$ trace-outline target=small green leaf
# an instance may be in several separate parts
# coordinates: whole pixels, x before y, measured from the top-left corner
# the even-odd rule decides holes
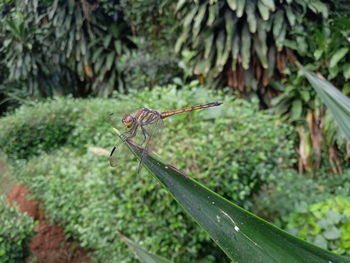
[[[294,100],[292,104],[291,115],[291,119],[293,120],[297,120],[301,118],[302,109],[302,107],[303,109],[301,100]]]
[[[237,0],[227,0],[227,2],[230,8],[234,11],[237,9]]]
[[[338,62],[343,58],[344,58],[347,53],[348,53],[349,49],[350,48],[342,48],[339,50],[334,54],[333,55],[330,60],[330,66],[331,68],[337,65]]]
[[[121,239],[125,242],[132,251],[140,260],[140,262],[145,263],[171,263],[171,261],[157,255],[155,255],[149,252],[144,249],[139,245],[133,242],[129,239],[120,233],[118,231],[117,233]]]
[[[299,92],[303,101],[306,102],[308,102],[310,99],[310,95],[309,91],[305,90],[300,90]]]
[[[343,65],[343,75],[346,80],[348,80],[350,77],[350,63],[347,63]]]
[[[112,37],[111,35],[106,35],[103,40],[103,45],[106,49],[108,47],[111,41]]]
[[[256,52],[260,62],[262,64],[263,68],[267,69],[268,67],[267,51],[266,38],[267,35],[265,30],[264,29],[260,29],[259,31],[258,29],[258,33],[259,34],[255,35],[254,46],[254,48]]]
[[[181,8],[185,5],[186,1],[187,0],[179,0],[177,4],[175,12],[177,13],[180,9],[181,11]]]
[[[108,71],[109,70],[110,70],[115,58],[115,55],[112,51],[107,57],[106,65],[105,65]]]
[[[208,9],[209,16],[208,17],[207,22],[207,26],[211,27],[213,23],[218,14],[218,7],[215,3],[214,5],[210,5]]]
[[[198,5],[196,5],[185,17],[183,21],[183,25],[184,27],[188,27],[192,22],[198,10]]]
[[[322,49],[318,49],[314,51],[314,56],[316,60],[319,60],[320,59],[322,55],[324,50]]]
[[[274,0],[261,0],[263,4],[267,6],[271,11],[275,11],[275,5]]]
[[[293,12],[293,9],[289,6],[287,6],[286,9],[286,15],[291,26],[293,27],[295,24],[296,18]]]
[[[267,6],[265,5],[260,1],[259,1],[257,5],[258,7],[258,9],[263,20],[268,20],[269,18],[269,10]]]
[[[251,53],[250,49],[251,45],[251,37],[248,28],[247,24],[244,24],[242,31],[241,40],[241,46],[242,54],[241,52],[242,58],[242,65],[244,69],[248,69],[249,67]]]
[[[273,28],[273,34],[275,39],[277,39],[281,32],[283,24],[284,24],[284,12],[281,10],[280,10],[274,15]]]
[[[341,233],[339,229],[334,226],[332,227],[328,230],[325,232],[324,233],[324,237],[329,240],[334,240],[339,238]]]
[[[244,11],[246,0],[238,0],[237,5],[237,9],[236,14],[238,18],[242,17]]]
[[[247,17],[247,21],[249,26],[249,30],[251,33],[255,33],[257,28],[257,19],[255,11],[256,6],[253,2],[249,1],[247,3],[246,11]]]

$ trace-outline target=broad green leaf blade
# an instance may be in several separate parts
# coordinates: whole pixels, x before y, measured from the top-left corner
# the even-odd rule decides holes
[[[347,53],[348,53],[349,49],[350,48],[343,48],[339,50],[338,50],[332,57],[330,61],[330,67],[332,67],[336,66],[339,61],[343,58],[344,58]]]
[[[205,229],[231,260],[247,263],[255,262],[264,263],[280,262],[289,263],[301,262],[314,263],[329,263],[350,262],[350,260],[334,254],[299,239],[279,229],[273,225],[261,219],[247,211],[239,207],[213,192],[170,165],[166,165],[148,154],[144,159],[144,164],[149,171],[167,188],[174,197],[195,220],[201,226]],[[142,149],[130,143],[128,143],[131,150],[139,157],[142,151]]]
[[[350,99],[342,93],[329,82],[302,68],[301,69],[304,73],[309,81],[320,97],[332,114],[336,122],[344,135],[349,142],[350,140]]]
[[[157,255],[150,253],[137,244],[133,242],[129,239],[120,233],[118,231],[117,233],[119,236],[128,246],[142,263],[171,263],[171,261]]]

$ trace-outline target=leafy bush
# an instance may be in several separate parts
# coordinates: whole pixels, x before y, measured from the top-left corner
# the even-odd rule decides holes
[[[178,62],[170,48],[164,47],[159,47],[155,50],[151,45],[146,38],[133,38],[134,42],[137,47],[138,48],[127,53],[120,58],[120,71],[122,72],[124,81],[130,86],[136,89],[142,89],[146,87],[153,87],[157,85],[166,85],[172,83],[174,78],[183,75],[178,65]]]
[[[0,197],[0,213],[1,217],[0,224],[0,262],[7,263],[11,263],[22,262],[28,254],[28,243],[30,238],[33,234],[34,222],[32,218],[22,213],[18,212],[16,208],[7,205],[3,197]]]
[[[134,46],[128,38],[131,34],[130,30],[123,18],[123,14],[120,9],[119,1],[87,1],[81,2],[56,0],[58,1],[50,1],[28,2],[25,6],[16,1],[6,1],[0,4],[0,43],[0,65],[8,70],[8,74],[5,79],[0,81],[0,88],[6,95],[10,93],[25,99],[29,95],[36,97],[48,97],[58,94],[71,94],[77,96],[83,96],[90,94],[105,96],[111,94],[114,89],[123,89],[124,85],[120,72],[118,60],[123,53]]]
[[[292,165],[294,158],[291,141],[284,139],[290,130],[276,121],[274,117],[258,111],[257,104],[238,100],[232,101],[229,96],[217,95],[192,83],[188,88],[177,91],[174,87],[156,88],[147,92],[132,92],[128,95],[118,95],[115,100],[98,99],[88,100],[58,99],[39,104],[35,107],[25,106],[12,115],[2,119],[1,126],[9,141],[21,135],[19,127],[34,123],[33,118],[44,121],[38,125],[44,130],[48,126],[47,115],[64,116],[71,129],[66,135],[66,140],[56,145],[61,150],[53,152],[42,146],[37,148],[46,149],[48,153],[35,157],[31,155],[36,147],[29,148],[23,143],[17,145],[19,151],[31,158],[28,162],[20,162],[13,171],[19,179],[26,182],[34,193],[44,202],[45,208],[52,219],[56,221],[64,222],[66,232],[78,237],[84,245],[95,249],[95,255],[102,262],[130,262],[127,252],[114,232],[118,230],[137,241],[144,240],[144,244],[150,247],[150,251],[162,255],[172,255],[176,262],[191,262],[195,259],[204,258],[210,262],[225,262],[225,257],[220,254],[216,255],[207,235],[194,224],[181,209],[151,177],[136,175],[137,162],[128,162],[129,152],[120,154],[121,169],[110,168],[106,156],[96,156],[86,150],[91,146],[109,148],[118,140],[111,130],[111,125],[105,120],[110,112],[146,107],[162,110],[174,109],[221,99],[224,103],[222,107],[179,115],[165,120],[166,125],[164,133],[163,145],[159,144],[156,151],[163,159],[188,173],[196,175],[204,184],[232,200],[248,205],[248,198],[259,190],[262,183],[277,176],[279,169]],[[33,133],[26,133],[28,143],[35,135],[36,127],[31,126]],[[51,138],[63,136],[54,132]],[[7,141],[2,138],[1,143],[6,145]]]
[[[257,196],[253,199],[255,213],[271,221],[275,224],[289,231],[293,234],[311,242],[321,247],[340,254],[345,254],[349,251],[350,243],[350,230],[349,221],[350,211],[348,193],[350,186],[350,170],[346,170],[342,176],[336,176],[325,173],[313,178],[304,174],[299,174],[294,170],[284,171],[282,176],[274,181],[270,181],[268,186]]]
[[[319,202],[325,202],[326,200],[334,198],[334,196],[347,196],[350,185],[350,170],[346,170],[342,176],[336,176],[328,174],[324,172],[317,177],[311,177],[311,174],[299,174],[294,170],[284,170],[283,174],[270,181],[264,186],[264,190],[260,192],[258,196],[254,197],[253,201],[254,205],[255,213],[272,221],[280,227],[285,228],[289,222],[291,213],[306,213],[309,205]]]
[[[312,204],[309,205],[304,212],[295,212],[289,215],[287,227],[291,233],[316,244],[321,247],[340,254],[350,255],[350,198],[337,196],[336,197],[325,201]]]
[[[27,159],[44,151],[50,151],[56,149],[67,141],[69,135],[72,131],[74,127],[74,122],[79,116],[78,111],[75,111],[74,107],[73,100],[66,100],[67,106],[62,100],[55,104],[53,103],[39,104],[38,107],[26,106],[21,108],[16,111],[16,114],[3,119],[0,124],[0,128],[2,131],[0,135],[0,142],[2,151],[10,158],[15,159]]]

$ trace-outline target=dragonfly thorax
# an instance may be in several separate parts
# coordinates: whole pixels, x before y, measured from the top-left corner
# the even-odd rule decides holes
[[[126,114],[126,116],[125,114],[122,120],[122,124],[127,128],[131,128],[134,122],[135,122],[135,118],[131,115],[130,114]]]

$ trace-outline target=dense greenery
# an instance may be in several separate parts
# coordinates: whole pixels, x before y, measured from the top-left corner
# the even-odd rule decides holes
[[[205,234],[197,232],[197,228],[165,194],[150,178],[135,177],[137,164],[125,156],[117,170],[107,167],[106,158],[94,155],[91,151],[102,153],[116,142],[108,117],[110,112],[122,112],[142,107],[170,109],[221,99],[225,102],[222,107],[168,119],[158,152],[170,163],[190,174],[196,174],[205,185],[241,205],[252,209],[283,227],[298,227],[300,235],[329,249],[340,248],[336,251],[344,254],[349,242],[345,234],[334,240],[325,238],[326,228],[346,229],[347,193],[349,186],[349,145],[340,135],[331,116],[301,72],[295,65],[296,61],[331,81],[346,95],[350,95],[350,14],[349,0],[330,1],[326,0],[208,0],[199,1],[149,0],[48,0],[42,1],[0,0],[0,113],[4,115],[3,106],[22,107],[0,121],[0,147],[14,166],[13,174],[30,185],[39,198],[43,199],[54,220],[66,223],[66,233],[78,236],[84,245],[94,248],[98,259],[104,263],[114,256],[123,261],[128,256],[111,229],[120,230],[137,242],[141,240],[153,251],[168,257],[170,249],[174,259],[184,262],[205,257],[210,262],[222,260],[222,255],[208,255],[204,252],[211,244]],[[326,217],[330,206],[338,206],[338,200],[344,200],[336,212],[345,214],[339,221],[326,225],[317,221],[319,215]],[[225,91],[217,93],[198,87],[198,82]],[[36,98],[58,96],[69,96],[39,103]],[[71,97],[110,97],[114,100],[98,99],[76,100]],[[234,99],[233,94],[251,98],[249,102]],[[259,112],[261,108],[273,109],[268,112]],[[158,85],[175,85],[161,89]]]
[[[291,233],[299,236],[325,249],[332,250],[338,253],[343,254],[350,255],[350,201],[348,197],[333,196],[332,198],[325,201],[312,204],[306,207],[304,211],[296,211],[289,215],[287,227]]]
[[[193,50],[196,54],[192,59],[195,73],[203,75],[211,80],[223,80],[224,84],[235,88],[241,92],[246,91],[253,91],[259,95],[263,101],[268,102],[272,94],[267,94],[264,88],[268,85],[269,81],[280,74],[285,74],[289,51],[285,48],[298,45],[300,49],[305,47],[305,37],[300,34],[293,37],[288,33],[292,30],[300,32],[305,31],[304,19],[312,15],[320,19],[327,16],[328,12],[327,6],[319,0],[313,1],[283,1],[267,0],[247,1],[243,0],[207,1],[179,1],[178,11],[182,18],[181,22],[183,31],[177,42],[176,48],[187,47]]]
[[[136,240],[142,240],[152,251],[165,256],[171,255],[178,262],[188,262],[204,257],[211,261],[217,261],[222,256],[205,253],[212,245],[207,235],[203,232],[183,213],[181,208],[169,197],[151,177],[136,175],[137,163],[128,161],[128,156],[120,155],[122,166],[117,170],[109,167],[106,156],[97,156],[86,150],[90,147],[100,147],[110,149],[117,139],[111,130],[111,125],[105,120],[109,113],[122,109],[127,110],[141,103],[146,106],[158,109],[173,109],[206,101],[223,100],[224,105],[220,108],[192,113],[166,119],[166,127],[162,144],[158,144],[158,152],[165,160],[190,174],[196,174],[200,180],[210,188],[239,203],[249,207],[248,197],[259,191],[262,183],[277,176],[283,167],[291,166],[295,157],[291,141],[282,139],[291,131],[271,116],[258,111],[257,105],[240,100],[232,101],[228,96],[216,95],[202,88],[177,91],[173,86],[140,93],[140,92],[110,100],[97,99],[89,100],[59,99],[21,108],[14,114],[2,119],[0,126],[3,131],[0,145],[13,157],[15,168],[13,172],[19,180],[26,182],[34,193],[44,202],[45,208],[52,219],[65,223],[65,231],[79,238],[83,244],[96,250],[95,256],[102,262],[127,260],[127,253],[114,232],[118,230]],[[37,134],[50,138],[63,138],[50,148],[51,142],[46,140],[36,140]],[[56,119],[60,125],[63,117],[66,124],[59,130],[53,123]],[[17,138],[20,134],[23,139],[16,145],[11,138]],[[12,151],[8,143],[14,144],[16,151]],[[27,156],[28,161],[14,161]],[[31,132],[23,131],[23,127],[30,127]],[[42,151],[46,152],[34,157]],[[33,139],[36,144],[30,144]]]
[[[4,263],[10,263],[21,262],[25,259],[29,252],[28,249],[29,241],[30,237],[34,234],[34,228],[35,224],[32,218],[24,214],[19,212],[16,208],[8,205],[5,201],[3,195],[0,198],[0,213],[1,217],[0,224],[0,261]]]
[[[323,166],[331,166],[334,173],[342,173],[342,166],[346,166],[346,160],[341,156],[346,156],[346,145],[333,123],[333,120],[321,103],[315,92],[300,71],[291,67],[288,77],[280,83],[275,82],[273,83],[276,88],[282,91],[281,95],[273,100],[274,109],[285,120],[296,126],[300,137],[300,142],[299,149],[301,157],[301,161],[305,171],[315,171],[319,170],[323,161]],[[290,31],[290,35],[303,36],[305,40],[305,48],[303,49],[296,45],[292,48],[298,53],[306,68],[318,72],[338,86],[345,94],[349,94],[350,63],[349,62],[350,54],[349,44],[347,38],[350,32],[350,18],[333,18],[319,24],[310,22],[307,23],[308,31],[301,32],[296,30]]]
[[[31,1],[24,5],[21,1],[9,1],[1,4],[0,21],[0,37],[2,44],[0,48],[0,53],[3,57],[0,64],[8,70],[8,74],[2,82],[2,89],[6,94],[23,97],[27,95],[36,96],[51,96],[55,94],[63,94],[84,95],[92,93],[98,95],[105,96],[115,89],[123,89],[123,83],[118,60],[125,51],[134,46],[128,36],[128,28],[124,21],[122,12],[118,10],[118,5],[106,1],[67,1],[55,0],[53,1]]]

